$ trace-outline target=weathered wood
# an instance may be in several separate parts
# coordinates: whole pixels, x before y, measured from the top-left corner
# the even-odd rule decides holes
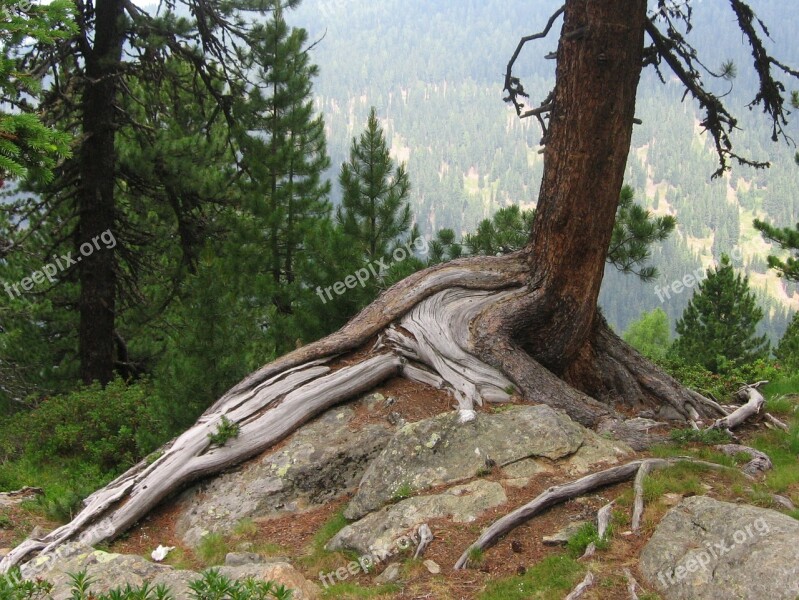
[[[418,530],[419,542],[414,555],[414,559],[420,558],[434,538],[433,534],[429,526],[425,523],[420,526]]]
[[[698,460],[688,457],[678,457],[666,459],[641,459],[590,474],[573,481],[549,488],[528,503],[514,510],[491,524],[464,552],[454,566],[455,571],[467,567],[469,553],[475,548],[483,550],[493,545],[511,530],[525,523],[533,517],[546,509],[559,503],[582,495],[595,489],[628,480],[636,474],[643,463],[648,461],[650,470],[664,468],[680,462],[690,462],[722,470],[733,469],[724,465]]]
[[[631,529],[633,533],[637,533],[640,528],[640,522],[642,517],[644,505],[643,495],[644,491],[643,486],[645,478],[653,466],[648,460],[643,462],[639,468],[634,481],[634,499],[631,523]]]
[[[474,543],[465,551],[455,564],[455,569],[463,569],[467,564],[469,552],[474,548],[485,549],[495,544],[500,538],[516,527],[526,522],[531,518],[545,509],[564,501],[581,495],[597,488],[622,482],[632,477],[644,461],[637,460],[625,464],[587,475],[574,481],[549,488],[530,502],[518,508],[496,521],[486,529]]]
[[[5,572],[34,552],[49,552],[59,545],[78,538],[88,546],[112,538],[126,530],[169,494],[192,481],[241,462],[272,446],[309,419],[341,401],[368,390],[400,371],[403,361],[394,354],[381,354],[331,373],[329,367],[318,365],[292,371],[285,376],[275,376],[269,385],[261,385],[247,404],[235,403],[229,413],[205,414],[197,424],[178,438],[150,465],[139,464],[110,484],[87,498],[83,510],[70,522],[40,539],[28,539],[10,552],[0,563],[0,572]],[[223,415],[240,426],[239,435],[222,446],[212,446],[208,435],[214,432]]]
[[[614,501],[611,501],[598,510],[597,515],[597,535],[600,540],[604,539],[608,527],[610,523]],[[591,557],[596,551],[596,544],[592,541],[587,547],[580,559],[581,560]]]
[[[593,574],[589,571],[581,582],[566,596],[565,600],[576,600],[582,596],[594,582],[594,578]]]
[[[623,571],[625,577],[627,581],[627,590],[631,600],[639,600],[638,596],[636,592],[636,587],[639,587],[637,582],[628,568],[624,568]]]
[[[765,402],[764,398],[757,388],[765,382],[758,382],[757,384],[749,385],[742,387],[737,394],[746,396],[748,400],[745,404],[726,416],[715,421],[711,427],[713,429],[733,429],[753,416],[759,414]]]

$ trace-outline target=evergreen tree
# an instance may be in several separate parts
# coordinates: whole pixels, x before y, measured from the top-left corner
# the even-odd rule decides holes
[[[662,308],[656,308],[649,312],[644,312],[639,319],[630,324],[622,337],[626,342],[634,347],[645,356],[654,360],[665,359],[671,343],[668,320],[668,316]]]
[[[799,311],[794,315],[789,325],[774,352],[774,354],[784,367],[792,371],[799,371]]]
[[[410,182],[404,164],[395,167],[383,131],[378,122],[375,108],[372,107],[365,130],[358,140],[352,139],[349,161],[342,165],[339,180],[342,191],[342,200],[337,212],[337,220],[344,233],[363,256],[363,260],[371,262],[388,256],[392,243],[409,230],[411,223],[411,215],[408,200]]]
[[[763,310],[757,305],[755,296],[749,289],[748,278],[734,272],[729,256],[723,255],[720,265],[716,269],[708,271],[707,278],[700,283],[686,309],[676,325],[676,330],[680,337],[674,342],[674,350],[681,359],[690,364],[698,364],[715,373],[767,356],[769,348],[767,336],[756,336],[756,328],[763,316]]]
[[[664,241],[675,228],[676,222],[672,216],[653,217],[650,212],[634,202],[634,192],[630,186],[626,185],[622,188],[614,227],[606,261],[623,273],[633,273],[642,280],[649,281],[657,276],[657,269],[652,266],[642,266],[651,258],[651,246],[656,242]],[[491,255],[504,254],[520,250],[526,242],[535,214],[535,210],[523,211],[516,205],[511,205],[496,212],[492,218],[481,221],[476,232],[465,237],[464,242],[471,254]]]
[[[279,0],[269,2],[271,17],[253,47],[252,52],[261,65],[257,80],[248,97],[237,105],[235,113],[247,131],[240,142],[246,154],[242,165],[246,174],[242,182],[245,209],[249,217],[248,223],[236,234],[240,248],[236,261],[229,267],[246,274],[245,283],[254,277],[254,284],[241,292],[265,300],[260,319],[281,352],[291,349],[300,335],[293,320],[297,307],[312,296],[313,282],[302,276],[309,271],[301,265],[313,258],[308,256],[310,239],[317,233],[319,221],[330,218],[329,182],[322,180],[323,172],[329,167],[323,117],[314,113],[311,81],[319,71],[310,61],[306,46],[307,34],[304,29],[288,27]]]

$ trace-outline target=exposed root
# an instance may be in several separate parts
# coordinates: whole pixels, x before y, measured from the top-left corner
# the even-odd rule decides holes
[[[593,574],[589,571],[581,582],[567,595],[565,600],[576,600],[582,596],[594,582],[594,578]]]
[[[628,480],[636,474],[644,463],[649,463],[649,469],[661,469],[682,462],[690,462],[718,469],[732,469],[725,466],[686,457],[667,459],[641,459],[591,474],[570,482],[549,488],[528,503],[518,508],[494,522],[482,533],[476,541],[467,548],[455,564],[454,569],[462,569],[468,566],[469,555],[474,549],[483,550],[496,544],[499,539],[515,528],[527,522],[533,517],[548,508],[596,489]]]
[[[631,531],[636,534],[639,530],[644,507],[643,488],[644,480],[652,467],[651,461],[644,461],[639,468],[634,481],[634,497],[633,510],[631,520]]]

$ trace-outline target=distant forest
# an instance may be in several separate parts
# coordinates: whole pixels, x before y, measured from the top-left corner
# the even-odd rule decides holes
[[[307,29],[320,74],[315,83],[317,109],[325,115],[333,181],[353,138],[362,129],[371,106],[375,106],[396,159],[406,162],[412,185],[411,208],[422,234],[431,235],[443,227],[464,234],[474,230],[478,222],[511,203],[528,208],[535,206],[543,164],[538,149],[541,132],[535,119],[519,120],[512,108],[502,102],[502,79],[505,66],[521,36],[540,30],[559,3],[512,0],[419,1],[307,0],[289,17],[293,24]],[[644,123],[635,128],[626,181],[634,188],[637,201],[656,213],[677,216],[677,232],[653,250],[652,263],[660,270],[658,280],[646,283],[608,267],[600,301],[605,316],[617,331],[622,331],[643,312],[660,306],[668,313],[672,329],[691,297],[691,289],[661,301],[655,291],[701,268],[716,264],[722,252],[742,258],[735,265],[744,268],[766,314],[760,329],[775,341],[782,335],[793,311],[799,308],[798,288],[767,272],[766,255],[774,251],[751,225],[755,216],[783,227],[799,222],[799,188],[793,148],[773,142],[736,94],[752,86],[751,62],[725,6],[704,1],[696,12],[693,36],[711,70],[732,59],[738,74],[731,84],[719,80],[718,92],[727,92],[742,122],[733,138],[741,154],[773,163],[768,171],[736,166],[731,175],[711,182],[716,158],[698,127],[698,108],[690,98],[683,100],[680,87],[673,81],[660,82],[653,69],[647,69],[641,82],[637,115]],[[543,57],[555,48],[555,36],[527,47],[516,66],[533,103],[541,100],[553,85],[554,62]],[[775,0],[756,0],[752,4],[770,28],[773,48],[790,63],[799,63],[799,48],[794,43],[799,17]],[[717,30],[727,28],[732,34],[720,35]],[[340,192],[333,186],[334,203]]]

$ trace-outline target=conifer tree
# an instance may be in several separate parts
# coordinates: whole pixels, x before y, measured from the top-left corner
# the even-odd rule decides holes
[[[372,106],[365,131],[358,140],[352,139],[349,161],[342,165],[339,180],[343,193],[341,205],[337,212],[337,219],[344,232],[367,261],[374,261],[386,257],[393,243],[411,227],[411,215],[408,200],[410,181],[403,163],[396,167],[390,156],[384,133],[377,120],[376,111]]]
[[[774,354],[784,367],[792,371],[799,371],[799,311],[794,315],[788,327],[782,337],[776,349],[774,350]]]
[[[690,364],[700,364],[715,374],[768,355],[769,345],[766,335],[756,336],[756,328],[764,314],[749,287],[748,278],[734,272],[729,256],[722,255],[721,263],[716,269],[708,271],[708,277],[700,283],[691,300],[676,325],[676,330],[680,337],[674,342],[674,350],[681,359]]]
[[[233,268],[254,275],[255,286],[242,292],[265,300],[260,319],[270,331],[280,353],[292,348],[298,335],[292,319],[298,305],[310,299],[312,283],[302,278],[309,271],[301,266],[309,261],[309,244],[321,222],[330,218],[329,182],[322,179],[323,172],[329,167],[323,117],[314,113],[312,93],[312,81],[319,69],[311,63],[306,46],[308,34],[304,29],[289,27],[284,16],[281,1],[270,1],[271,17],[251,50],[260,64],[257,80],[248,97],[236,105],[236,114],[246,131],[240,143],[244,151],[243,167],[246,174],[242,182],[245,209],[249,217],[248,224],[236,234],[242,249]]]

